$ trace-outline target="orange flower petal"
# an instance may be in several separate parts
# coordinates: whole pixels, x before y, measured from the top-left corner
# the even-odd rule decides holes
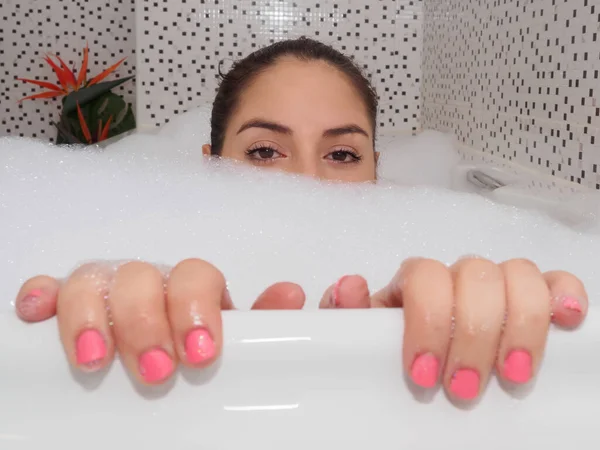
[[[78,102],[77,105],[78,116],[81,128],[84,135],[84,136],[90,145],[92,142],[92,138],[84,117]]]
[[[48,92],[44,92],[33,95],[20,99],[19,102],[22,102],[26,100],[33,99],[38,99],[43,98],[45,99],[52,98],[65,95],[66,94],[62,91],[46,91]]]
[[[54,55],[58,60],[60,63],[66,78],[68,84],[72,85],[73,89],[77,88],[76,87],[76,80],[74,75],[73,72],[58,55]]]
[[[43,81],[37,80],[27,79],[21,78],[17,78],[17,80],[27,83],[35,84],[35,85],[56,91],[62,91],[61,87],[55,84]]]
[[[63,70],[56,65],[47,55],[44,59],[52,68],[56,74],[62,87],[65,91],[67,90],[67,86],[68,84],[66,76],[63,72]]]
[[[86,78],[87,69],[88,65],[88,54],[89,50],[86,42],[86,47],[84,48],[83,55],[83,60],[81,68],[78,74],[77,85],[77,89],[78,89],[84,85]]]
[[[118,66],[127,58],[123,58],[118,62],[101,73],[92,79],[88,84],[88,86],[94,85],[94,84],[98,83],[108,76],[118,68]]]
[[[107,122],[104,127],[100,136],[99,141],[102,141],[107,139],[109,131],[109,128],[112,120],[112,116],[110,116]]]

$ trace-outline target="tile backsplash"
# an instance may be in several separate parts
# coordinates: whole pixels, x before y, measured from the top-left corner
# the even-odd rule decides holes
[[[468,0],[427,0],[424,5],[423,46],[423,106],[421,126],[455,133],[464,148],[482,152],[490,157],[503,159],[600,190],[600,39],[600,0]]]
[[[236,1],[208,0],[158,2],[153,0],[137,0],[138,58],[138,119],[141,126],[150,127],[162,125],[172,117],[192,107],[212,102],[218,83],[218,67],[227,70],[231,63],[258,48],[278,40],[306,35],[321,40],[354,57],[372,78],[380,96],[380,110],[379,125],[381,132],[414,133],[418,131],[420,109],[422,0],[240,0]]]

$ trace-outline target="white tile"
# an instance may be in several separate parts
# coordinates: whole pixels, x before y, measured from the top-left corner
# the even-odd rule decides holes
[[[587,7],[581,2],[565,2],[561,0],[540,0],[533,2],[462,0],[429,0],[424,3],[423,48],[423,127],[456,132],[462,144],[494,156],[509,157],[515,153],[518,163],[546,172],[593,187],[600,188],[600,175],[589,172],[581,179],[582,168],[600,164],[600,146],[586,145],[580,150],[579,135],[573,130],[582,130],[585,125],[600,130],[600,117],[595,115],[594,101],[600,98],[600,88],[592,70],[600,59],[600,44],[592,40],[593,33],[597,31],[597,15],[589,18],[593,3],[600,14],[599,0],[590,0]],[[463,108],[465,104],[482,104],[486,110],[480,114],[460,116],[452,113],[457,105]],[[536,124],[528,130],[511,120],[504,131],[504,117],[516,117],[525,114],[520,123],[533,118]],[[475,84],[479,78],[489,82],[480,87]],[[524,83],[514,82],[517,72]],[[588,79],[583,79],[583,70],[588,70]],[[585,51],[589,53],[587,62],[582,59]],[[570,125],[574,138],[565,130]],[[477,86],[465,88],[466,81]],[[567,71],[567,78],[563,80],[563,71]],[[593,87],[594,98],[588,94]],[[582,35],[584,24],[589,24]],[[563,45],[566,53],[560,53]],[[575,44],[570,40],[575,35]],[[581,150],[583,159],[578,159]]]

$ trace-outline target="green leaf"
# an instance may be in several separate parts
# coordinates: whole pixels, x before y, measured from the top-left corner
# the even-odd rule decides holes
[[[107,139],[136,128],[136,123],[132,108],[126,103],[122,97],[111,92],[108,92],[101,95],[81,106],[81,110],[92,136],[92,141],[96,143],[99,133],[99,126],[101,122],[103,128],[112,116],[112,119],[108,134]],[[61,124],[63,129],[82,142],[87,142],[84,137],[79,122],[77,111],[76,109],[66,114],[64,109],[61,118]]]
[[[112,119],[116,121],[115,124],[110,127],[109,137],[112,137],[128,131],[132,130],[136,128],[136,122],[134,114],[131,105],[127,105],[127,109],[119,122],[119,117]]]
[[[69,133],[77,139],[82,143],[87,144],[87,140],[84,135],[76,112],[74,114],[68,115],[62,115],[60,124],[65,131]],[[85,111],[82,110],[87,124],[87,119]]]
[[[56,143],[57,145],[68,144],[81,144],[82,142],[78,139],[65,128],[63,124],[57,123],[52,123],[57,129],[57,134]]]
[[[76,111],[77,103],[82,107],[86,104],[109,92],[114,88],[134,78],[134,76],[130,76],[124,78],[106,82],[102,82],[91,86],[82,88],[77,91],[73,91],[67,96],[65,98],[63,105],[63,113],[68,114],[74,111]]]

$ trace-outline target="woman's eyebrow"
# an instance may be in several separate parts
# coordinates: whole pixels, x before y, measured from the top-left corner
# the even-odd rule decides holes
[[[292,130],[288,127],[277,123],[261,119],[252,119],[241,126],[237,133],[238,134],[248,129],[253,128],[260,128],[270,130],[278,133],[290,135],[292,134]]]
[[[251,128],[262,128],[282,134],[291,135],[294,134],[290,127],[274,122],[262,119],[251,119],[243,124],[238,131],[237,135],[244,131]],[[349,124],[325,130],[322,137],[337,137],[348,134],[361,134],[369,138],[369,134],[361,127],[355,124]]]
[[[355,124],[349,124],[327,130],[323,133],[323,137],[336,137],[348,134],[361,134],[369,138],[369,135],[364,129],[359,126]]]

